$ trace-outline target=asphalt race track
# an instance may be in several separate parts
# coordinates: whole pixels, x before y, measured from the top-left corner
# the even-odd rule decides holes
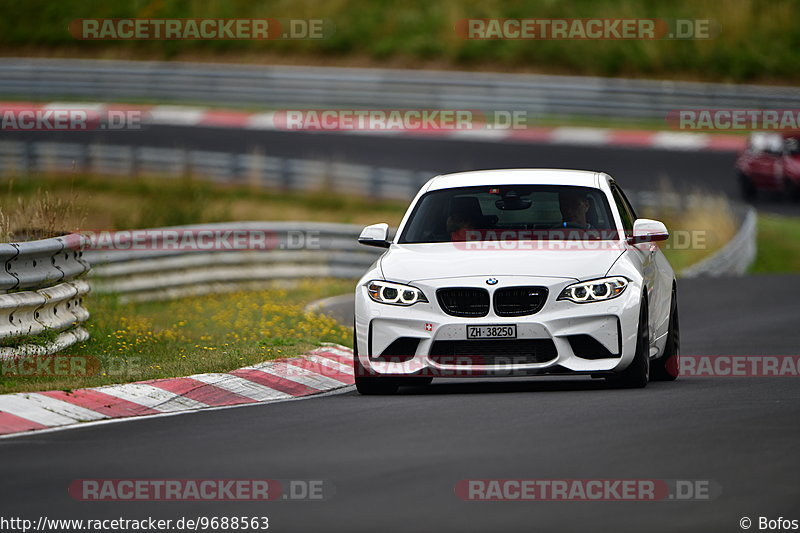
[[[179,148],[240,153],[258,152],[270,156],[326,160],[442,173],[489,168],[568,168],[607,171],[627,190],[659,190],[664,179],[678,190],[699,190],[725,193],[736,198],[740,197],[734,167],[736,152],[689,151],[561,144],[502,143],[460,139],[434,139],[388,136],[251,130],[205,127],[151,126],[142,131],[32,132],[6,132],[3,137],[8,140],[35,140],[53,142],[82,142]],[[757,205],[758,209],[787,214],[800,214],[800,204],[763,194]]]
[[[670,383],[651,383],[645,390],[614,390],[589,379],[542,378],[510,381],[476,381],[436,382],[427,389],[407,389],[392,397],[363,397],[352,391],[306,400],[117,423],[0,441],[3,516],[66,518],[126,518],[198,516],[268,515],[273,531],[737,531],[741,516],[797,517],[800,425],[800,389],[795,378],[689,378]],[[798,354],[800,343],[796,314],[800,276],[762,276],[739,279],[687,280],[680,283],[683,354]],[[77,502],[69,497],[67,487],[72,480],[90,478],[219,478],[320,479],[335,486],[335,494],[322,502],[210,503]],[[474,478],[599,479],[710,479],[721,491],[713,500],[681,502],[464,502],[454,496],[456,481]],[[351,313],[353,308],[339,307],[338,313]]]

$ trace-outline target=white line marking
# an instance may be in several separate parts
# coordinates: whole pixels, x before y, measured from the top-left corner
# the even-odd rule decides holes
[[[556,143],[564,143],[585,144],[598,145],[607,144],[610,139],[610,130],[594,128],[582,128],[561,127],[552,129],[551,136],[551,142]]]
[[[473,139],[477,140],[500,141],[507,139],[510,135],[510,130],[506,129],[474,129],[472,130],[456,130],[450,133],[448,137],[452,138],[469,140]]]
[[[70,424],[81,421],[93,421],[109,418],[106,415],[66,402],[35,393],[19,393],[0,396],[0,410],[36,423],[48,426]]]
[[[703,134],[683,132],[658,132],[651,137],[651,146],[660,148],[671,149],[694,150],[698,150],[706,147],[709,141],[707,136]]]
[[[346,385],[340,381],[306,369],[285,363],[260,364],[250,368],[254,370],[293,381],[320,391],[343,386]]]
[[[180,125],[191,126],[199,124],[208,109],[183,106],[165,106],[155,106],[148,111],[150,122],[154,124],[171,125]]]
[[[308,355],[307,359],[315,363],[320,364],[349,375],[354,375],[354,370],[352,366],[344,364],[332,359],[319,355]]]
[[[212,385],[233,393],[258,401],[266,401],[289,398],[291,395],[285,393],[240,377],[228,374],[220,373],[213,373],[209,374],[201,374],[188,377],[197,380],[207,384]]]
[[[91,103],[69,102],[52,102],[42,105],[43,109],[62,110],[86,110],[100,113],[104,112],[106,108],[106,104],[100,103]]]
[[[246,128],[262,130],[277,130],[274,120],[275,112],[268,112],[266,113],[257,113],[250,116],[247,122]]]
[[[310,352],[312,354],[320,352],[330,352],[341,355],[351,357],[353,356],[353,351],[350,349],[339,345],[333,344],[324,344],[324,348],[315,349]]]
[[[205,404],[160,388],[151,385],[140,383],[129,383],[131,384],[114,385],[93,389],[100,392],[163,412],[167,412],[206,407],[208,406]]]

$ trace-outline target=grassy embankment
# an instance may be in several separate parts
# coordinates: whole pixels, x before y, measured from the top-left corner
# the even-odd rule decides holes
[[[518,71],[566,74],[712,80],[716,81],[793,83],[800,79],[796,66],[800,61],[800,30],[795,22],[800,18],[800,3],[790,0],[677,0],[669,3],[646,0],[575,0],[558,2],[483,0],[456,1],[396,0],[317,2],[309,0],[206,1],[160,2],[138,1],[119,3],[96,0],[63,0],[59,2],[1,0],[4,16],[0,22],[0,47],[3,55],[205,60],[209,61],[471,69],[493,71]],[[67,30],[71,20],[83,18],[287,18],[325,19],[336,27],[331,37],[318,40],[108,41],[76,41]],[[617,40],[591,41],[466,40],[455,34],[455,24],[463,18],[620,18],[713,19],[720,31],[713,39],[656,41]]]
[[[211,372],[222,372],[272,359],[304,353],[323,342],[351,343],[351,331],[326,316],[303,311],[304,304],[321,297],[352,291],[352,282],[341,280],[316,280],[302,282],[281,288],[274,286],[262,291],[210,295],[168,302],[120,303],[112,296],[91,296],[86,303],[92,314],[87,327],[92,338],[88,341],[74,346],[59,354],[74,357],[79,365],[73,375],[23,376],[24,365],[0,361],[0,393],[56,389],[66,390],[84,387]]]

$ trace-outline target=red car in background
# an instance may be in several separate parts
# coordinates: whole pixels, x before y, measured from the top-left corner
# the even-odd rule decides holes
[[[759,191],[773,191],[786,195],[789,199],[800,200],[800,133],[783,134],[777,133],[756,132],[750,136],[747,147],[737,159],[736,166],[739,177],[741,191],[744,198],[750,200],[755,199]]]

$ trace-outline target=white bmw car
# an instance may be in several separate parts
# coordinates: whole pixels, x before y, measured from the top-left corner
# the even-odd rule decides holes
[[[363,394],[391,394],[404,385],[424,386],[436,378],[582,374],[604,378],[621,387],[644,387],[650,379],[671,380],[678,376],[679,332],[675,273],[656,243],[670,237],[663,223],[638,217],[620,188],[609,175],[598,172],[566,170],[515,169],[466,172],[437,176],[424,185],[412,202],[391,242],[387,223],[365,227],[358,242],[388,249],[357,284],[355,299],[355,365],[357,390]]]

